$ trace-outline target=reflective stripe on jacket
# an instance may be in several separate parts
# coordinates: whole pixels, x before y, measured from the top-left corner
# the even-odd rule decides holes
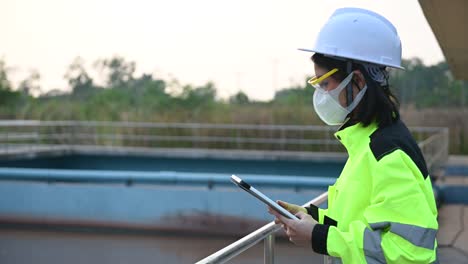
[[[320,223],[315,226],[312,235],[312,246],[315,252],[340,258],[343,263],[430,263],[437,261],[436,247],[437,249],[436,235],[438,227],[436,206],[431,182],[424,159],[419,148],[406,127],[401,121],[396,121],[393,125],[379,129],[375,123],[365,127],[358,123],[344,128],[335,133],[335,137],[341,141],[348,151],[349,157],[340,176],[334,185],[328,188],[328,209],[319,209],[313,205],[306,209]]]

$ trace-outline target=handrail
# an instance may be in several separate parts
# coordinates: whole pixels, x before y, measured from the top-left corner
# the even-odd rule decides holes
[[[273,221],[233,243],[224,248],[201,260],[195,263],[197,264],[220,263],[224,263],[228,261],[259,242],[264,239],[281,229],[281,226],[276,224]],[[328,197],[328,193],[325,192],[302,206],[307,206],[311,204],[317,205],[317,206],[326,201]],[[268,239],[265,243],[269,243]],[[270,259],[272,258],[270,255]]]
[[[119,148],[123,150],[131,148],[150,148],[155,149],[169,148],[173,149],[240,150],[285,151],[302,155],[300,152],[314,153],[318,152],[345,153],[339,141],[333,138],[334,128],[329,126],[233,124],[185,123],[116,122],[112,121],[78,121],[0,120],[0,154],[13,155],[28,151],[55,151],[57,146],[63,146],[63,151],[73,151],[75,146],[90,146]],[[412,127],[411,130],[419,142],[419,146],[423,153],[429,170],[433,170],[445,163],[448,158],[448,128],[434,127]]]
[[[15,146],[28,144],[32,147],[40,145],[42,146],[63,145],[73,150],[73,146],[106,146],[124,148],[135,147],[166,148],[201,149],[208,149],[229,150],[233,149],[300,152],[327,152],[344,153],[344,149],[338,141],[334,139],[335,127],[326,126],[235,124],[185,123],[116,122],[102,121],[50,121],[28,120],[0,120],[0,143],[14,151]],[[418,141],[427,140],[432,134],[438,134],[441,128],[433,127],[415,127],[410,129],[417,135]],[[9,149],[4,147],[3,152]]]
[[[0,120],[0,143],[7,147],[2,150],[0,154],[11,150],[15,153],[15,147],[27,144],[34,146],[41,145],[65,145],[72,151],[74,146],[108,146],[123,149],[137,147],[155,148],[229,150],[254,150],[300,152],[343,152],[342,146],[333,138],[334,128],[326,126],[277,125],[237,124],[195,123],[169,123],[86,121],[50,121],[28,120]],[[21,134],[29,135],[23,137],[13,136]],[[38,135],[33,137],[31,133]]]
[[[439,168],[441,165],[445,164],[448,159],[449,145],[449,132],[448,128],[439,128],[439,131],[421,142],[417,143],[422,152],[424,156],[428,170],[432,172]]]
[[[333,131],[337,130],[333,126],[311,125],[277,125],[255,124],[244,124],[214,123],[187,123],[143,122],[106,121],[80,121],[68,120],[54,121],[32,120],[0,120],[0,127],[25,126],[89,126],[93,127],[97,126],[112,127],[125,127],[148,128],[184,128],[225,129],[270,130],[268,129],[277,130],[302,130],[325,131]],[[440,127],[412,127],[421,132],[436,132],[443,128]]]
[[[191,128],[214,129],[227,129],[268,130],[270,129],[275,130],[281,129],[286,130],[305,130],[320,131],[327,130],[334,131],[333,127],[316,125],[277,125],[255,124],[244,124],[214,123],[171,123],[133,122],[107,121],[75,121],[71,120],[59,121],[25,120],[0,120],[0,127],[21,126],[37,126],[41,125],[46,126],[86,126],[125,127],[150,128]]]
[[[162,136],[140,135],[103,134],[99,134],[99,138],[103,139],[116,140],[152,141],[186,141],[191,142],[195,141],[202,142],[214,142],[237,143],[247,143],[270,144],[295,144],[299,145],[324,144],[324,143],[328,144],[339,145],[339,141],[328,139],[283,139],[279,142],[278,139],[270,138],[244,137],[245,138],[231,137],[203,136]],[[30,133],[23,136],[9,135],[8,136],[0,134],[0,139],[6,138],[13,139],[35,139],[39,138],[50,139],[65,139],[69,138],[82,139],[91,139],[95,138],[95,134],[85,134],[81,133],[69,134],[49,134],[41,136],[37,134]]]

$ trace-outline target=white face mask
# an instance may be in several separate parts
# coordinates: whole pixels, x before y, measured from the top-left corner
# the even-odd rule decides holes
[[[344,121],[346,117],[358,104],[364,95],[367,89],[367,85],[366,84],[356,96],[350,106],[346,107],[341,106],[339,102],[339,96],[342,91],[348,84],[352,79],[354,73],[351,73],[339,84],[337,88],[327,91],[320,89],[315,89],[313,97],[313,102],[314,108],[316,112],[322,121],[329,125],[341,125]]]

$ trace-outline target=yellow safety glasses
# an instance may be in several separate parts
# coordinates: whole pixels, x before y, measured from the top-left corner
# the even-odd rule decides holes
[[[338,70],[339,69],[335,68],[324,74],[320,77],[318,78],[315,76],[308,80],[308,83],[314,87],[314,88],[319,89],[326,90],[326,87],[328,83],[329,82],[323,83],[323,81],[338,71]]]

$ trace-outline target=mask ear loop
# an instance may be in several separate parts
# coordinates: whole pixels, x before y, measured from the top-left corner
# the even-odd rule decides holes
[[[347,106],[350,106],[352,104],[353,100],[353,89],[352,82],[349,82],[347,86]],[[352,69],[352,63],[349,59],[347,62],[347,74],[349,75],[351,73]]]

